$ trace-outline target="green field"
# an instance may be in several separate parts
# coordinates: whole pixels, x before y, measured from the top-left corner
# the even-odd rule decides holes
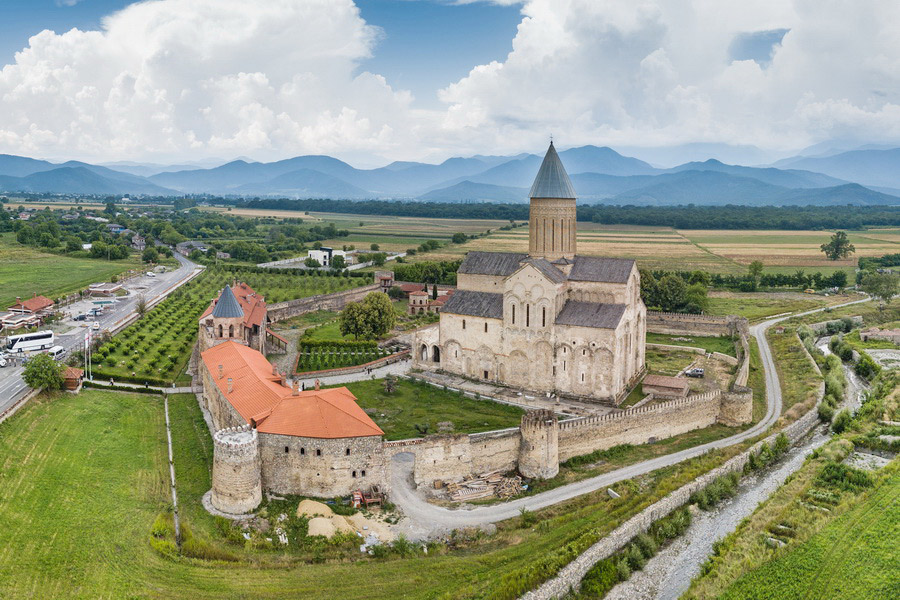
[[[0,310],[15,302],[16,297],[28,298],[36,293],[51,298],[57,297],[87,288],[89,284],[104,281],[123,272],[141,266],[137,257],[116,261],[82,258],[75,258],[41,252],[36,249],[18,244],[13,233],[2,233],[0,237],[0,280],[3,284],[0,294]]]
[[[648,372],[668,376],[675,376],[694,361],[699,355],[688,352],[655,350],[653,349],[647,349],[645,355]]]
[[[191,395],[172,398],[170,405],[180,504],[185,521],[195,537],[239,556],[239,563],[163,557],[150,546],[150,529],[159,514],[168,507],[167,460],[162,402],[158,397],[90,390],[31,402],[0,429],[0,598],[189,598],[196,600],[231,598],[302,598],[311,600],[425,598],[467,599],[482,598],[510,599],[547,577],[617,525],[663,495],[721,463],[728,454],[717,452],[642,477],[639,485],[626,482],[613,486],[623,497],[613,500],[603,490],[537,513],[535,523],[524,528],[518,518],[500,524],[494,536],[458,537],[455,549],[435,545],[426,557],[414,551],[410,557],[375,560],[354,555],[347,559],[321,563],[283,551],[245,550],[217,538],[212,519],[199,508],[200,495],[208,489],[211,443],[195,399]]]
[[[709,352],[717,352],[731,356],[736,356],[736,350],[734,341],[729,337],[713,337],[678,335],[670,335],[648,332],[646,336],[646,342],[649,343],[693,347],[701,348],[705,349]]]
[[[783,413],[790,411],[793,418],[797,418],[811,408],[818,399],[819,388],[822,378],[815,368],[793,328],[786,328],[784,332],[779,334],[770,329],[767,338],[772,351],[782,389]]]
[[[439,422],[452,422],[452,433],[472,433],[518,426],[524,411],[517,407],[486,400],[477,400],[458,393],[443,390],[424,383],[399,380],[395,391],[391,394],[385,393],[383,379],[345,384],[357,398],[359,405],[368,412],[385,433],[385,439],[392,440],[422,437],[422,433],[415,427],[426,428],[429,434],[439,433]]]

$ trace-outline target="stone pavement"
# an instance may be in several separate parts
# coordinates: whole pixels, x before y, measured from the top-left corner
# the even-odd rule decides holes
[[[336,385],[346,383],[382,378],[389,374],[400,376],[405,375],[410,371],[412,360],[403,360],[381,367],[372,369],[368,372],[364,371],[350,374],[318,377],[320,384],[324,386]],[[298,379],[308,389],[314,388],[315,377]]]

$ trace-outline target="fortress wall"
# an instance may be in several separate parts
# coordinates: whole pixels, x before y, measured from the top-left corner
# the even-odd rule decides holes
[[[347,303],[354,302],[361,300],[370,292],[376,292],[381,290],[380,284],[372,284],[337,292],[312,296],[304,298],[267,305],[267,313],[270,322],[276,322],[310,312],[321,310],[335,311],[343,309]]]
[[[310,438],[264,433],[259,433],[259,449],[262,467],[262,488],[277,494],[306,495],[318,497],[331,497],[345,495],[357,489],[367,490],[373,485],[386,486],[389,480],[385,468],[385,454],[380,436],[330,439]]]
[[[520,433],[518,427],[476,434],[439,435],[422,438],[389,442],[384,443],[385,453],[389,458],[400,453],[408,452],[415,455],[414,481],[418,485],[431,485],[434,480],[451,481],[458,481],[470,476],[497,470],[512,471],[517,469],[520,444]]]
[[[564,461],[572,457],[587,454],[596,450],[606,449],[621,444],[643,444],[709,426],[717,422],[720,410],[720,392],[712,392],[679,400],[653,404],[606,415],[561,421],[559,425],[559,460]]]
[[[672,335],[725,336],[731,335],[737,331],[740,318],[731,316],[727,317],[704,315],[647,311],[647,332]]]

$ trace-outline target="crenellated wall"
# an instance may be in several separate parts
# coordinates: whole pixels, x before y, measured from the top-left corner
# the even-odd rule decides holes
[[[734,316],[721,316],[647,311],[647,332],[674,335],[721,336],[729,336],[737,333],[741,327],[741,320],[746,324],[746,319]]]
[[[268,305],[267,310],[269,322],[276,322],[310,312],[321,310],[335,311],[343,309],[348,303],[362,300],[368,293],[381,291],[380,284],[372,284],[337,292],[312,296]]]

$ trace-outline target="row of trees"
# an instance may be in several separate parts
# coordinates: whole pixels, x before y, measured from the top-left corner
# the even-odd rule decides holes
[[[708,284],[703,277],[699,277],[689,283],[686,279],[675,274],[663,274],[659,279],[650,271],[641,271],[641,295],[645,304],[649,309],[670,312],[701,313],[708,308]]]

